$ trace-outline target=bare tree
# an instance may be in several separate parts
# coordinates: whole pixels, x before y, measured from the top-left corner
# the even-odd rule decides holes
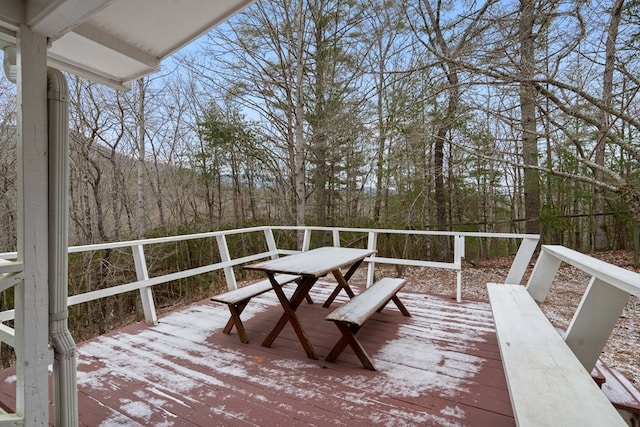
[[[16,221],[17,209],[16,205],[17,189],[16,185],[17,175],[16,138],[16,97],[15,86],[3,76],[0,80],[0,216],[3,220],[0,224],[0,252],[7,251],[15,251],[17,238]]]
[[[137,213],[138,237],[143,238],[145,234],[147,218],[145,211],[145,200],[144,181],[145,175],[146,153],[146,98],[145,79],[141,78],[137,80],[138,95],[137,126],[138,133],[137,136],[137,150],[138,154],[137,163]]]
[[[449,139],[455,123],[465,112],[461,100],[461,92],[463,84],[461,77],[463,70],[460,66],[460,59],[472,51],[475,40],[479,37],[487,26],[483,19],[485,15],[495,1],[490,0],[479,5],[478,9],[467,11],[465,18],[458,21],[456,26],[450,26],[442,20],[446,5],[440,1],[434,2],[435,6],[426,0],[418,3],[417,8],[417,21],[412,23],[412,28],[426,49],[439,59],[437,65],[442,69],[445,81],[442,91],[444,95],[446,104],[437,120],[433,137],[433,154],[434,158],[433,169],[435,188],[436,222],[441,229],[447,228],[448,221],[446,197],[445,176],[445,146]],[[439,255],[445,259],[449,257],[450,245],[442,241]],[[448,38],[445,34],[445,29],[450,31]],[[419,36],[425,34],[425,38]]]

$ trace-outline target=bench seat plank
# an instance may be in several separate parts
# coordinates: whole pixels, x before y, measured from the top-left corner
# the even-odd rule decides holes
[[[212,302],[213,301],[229,304],[237,304],[273,289],[269,279],[265,279],[260,281],[211,297]],[[282,285],[296,280],[300,278],[298,275],[284,274],[275,275],[275,279]]]
[[[211,297],[211,301],[223,303],[227,304],[230,312],[230,317],[222,332],[226,334],[230,334],[233,327],[235,326],[240,340],[244,343],[249,343],[248,336],[240,317],[241,314],[249,302],[252,298],[273,289],[273,287],[269,279],[265,279],[260,281]],[[301,276],[289,274],[280,274],[274,276],[275,280],[282,285],[298,280]]]
[[[490,283],[487,286],[506,378],[516,421],[518,426],[582,426],[589,425],[608,426],[627,425],[602,392],[523,286]]]
[[[372,361],[355,335],[361,327],[374,313],[382,310],[389,301],[393,300],[396,305],[404,316],[410,316],[409,312],[397,296],[397,292],[401,289],[406,280],[401,278],[383,278],[326,316],[326,320],[333,321],[341,332],[342,336],[329,353],[325,360],[334,362],[348,345],[352,348],[365,368],[375,371],[376,369]]]
[[[405,279],[399,278],[383,278],[349,301],[339,307],[327,316],[326,320],[337,322],[342,322],[362,326],[373,313],[384,307],[405,283]]]

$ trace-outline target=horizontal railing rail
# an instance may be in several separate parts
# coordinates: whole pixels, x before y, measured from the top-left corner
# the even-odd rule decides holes
[[[520,283],[539,241],[539,236],[528,234],[409,230],[300,226],[261,226],[256,227],[216,231],[185,235],[86,245],[69,247],[69,253],[79,253],[111,249],[131,248],[136,272],[136,280],[131,282],[69,296],[67,301],[70,306],[121,294],[126,292],[139,291],[145,320],[152,324],[158,322],[152,290],[153,286],[220,270],[224,272],[226,282],[229,290],[237,289],[237,285],[234,268],[249,263],[262,259],[279,257],[311,249],[312,233],[331,233],[333,246],[341,246],[341,233],[362,233],[367,249],[377,250],[379,235],[404,235],[441,237],[445,236],[453,239],[453,256],[450,262],[433,261],[426,259],[407,259],[375,255],[364,260],[367,264],[367,287],[373,283],[376,264],[387,264],[448,269],[457,271],[457,300],[461,301],[462,287],[461,276],[463,259],[465,255],[465,237],[515,239],[521,240],[515,260],[505,281],[509,283]],[[155,277],[149,277],[144,248],[159,244],[192,240],[198,239],[216,239],[220,261],[207,265],[165,274]],[[261,233],[267,250],[253,254],[244,254],[240,257],[232,258],[227,243],[227,237],[246,234]],[[3,277],[10,274],[21,275],[21,263],[15,261],[16,253],[2,253],[0,257],[0,285],[3,290],[16,283],[21,276],[9,278]],[[288,232],[303,232],[301,248],[277,248],[274,232]],[[5,325],[0,326],[0,341],[13,344],[12,329]],[[0,311],[0,323],[14,319],[15,314],[13,310]]]

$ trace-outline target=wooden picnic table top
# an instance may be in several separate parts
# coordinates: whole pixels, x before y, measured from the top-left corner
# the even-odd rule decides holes
[[[245,267],[246,269],[257,270],[274,273],[285,273],[316,277],[321,277],[333,271],[344,267],[348,267],[361,260],[375,253],[375,250],[337,247],[322,247],[279,258],[269,260],[250,265]]]

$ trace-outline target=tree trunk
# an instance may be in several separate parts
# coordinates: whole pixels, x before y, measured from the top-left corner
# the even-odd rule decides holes
[[[304,73],[304,34],[305,20],[304,15],[305,11],[304,2],[301,0],[298,3],[297,17],[298,23],[297,32],[296,61],[295,65],[296,69],[295,94],[295,192],[296,214],[296,225],[305,225],[306,194],[305,186],[304,123],[304,89],[303,85]],[[301,244],[301,234],[298,237],[298,243]]]
[[[611,106],[612,101],[613,81],[615,62],[616,44],[621,16],[622,7],[624,2],[623,0],[616,0],[611,11],[611,20],[609,25],[606,43],[605,62],[603,78],[603,103],[605,108],[601,110],[601,114],[596,146],[595,153],[595,163],[601,166],[605,166],[605,153],[607,137],[609,133],[611,125],[610,115],[607,111]],[[605,197],[605,190],[600,187],[595,187],[595,211],[597,215],[595,217],[595,227],[594,250],[603,250],[607,249],[609,245],[606,227],[606,217],[602,215],[605,211],[606,204]],[[595,179],[600,182],[604,182],[605,176],[604,171],[600,169],[594,169]]]
[[[377,97],[377,116],[378,130],[379,134],[377,138],[376,167],[375,171],[376,175],[376,186],[374,206],[373,217],[374,224],[377,224],[380,220],[383,195],[383,181],[385,174],[385,158],[386,134],[386,127],[384,117],[383,95],[384,81],[384,64],[381,62],[378,72],[379,87]]]
[[[538,155],[536,119],[536,93],[533,81],[535,68],[535,51],[533,29],[535,17],[534,13],[535,1],[531,0],[520,0],[520,11],[519,33],[520,41],[520,70],[521,74],[520,89],[521,116],[523,155],[524,165],[538,166]],[[540,212],[540,181],[539,172],[532,168],[524,168],[524,198],[526,223],[525,228],[526,233],[538,234],[540,230],[538,219]]]
[[[138,151],[137,174],[137,188],[138,202],[137,207],[138,237],[143,239],[146,232],[146,223],[145,204],[144,189],[145,155],[146,144],[145,139],[146,134],[145,119],[145,98],[144,77],[137,80],[139,92],[138,128]]]

